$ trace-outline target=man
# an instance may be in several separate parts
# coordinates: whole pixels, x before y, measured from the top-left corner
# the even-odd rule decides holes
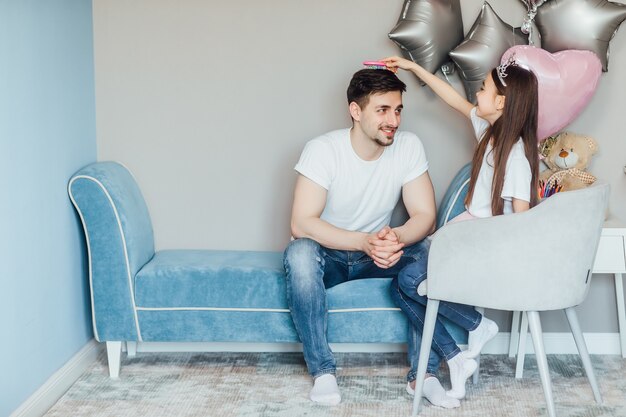
[[[427,260],[427,245],[420,242],[434,230],[436,211],[432,184],[427,170],[428,165],[422,144],[415,134],[397,131],[401,119],[402,95],[407,86],[392,72],[387,70],[364,69],[354,74],[347,91],[348,107],[353,123],[352,128],[330,132],[308,142],[294,170],[299,173],[295,188],[291,222],[291,231],[294,238],[285,251],[284,262],[287,278],[287,296],[293,320],[303,346],[305,360],[315,383],[309,395],[313,402],[337,405],[341,399],[335,376],[336,364],[327,342],[326,331],[327,314],[325,289],[350,280],[375,277],[395,277],[401,269],[413,262]],[[392,212],[401,194],[410,218],[400,227],[391,228],[389,224]]]

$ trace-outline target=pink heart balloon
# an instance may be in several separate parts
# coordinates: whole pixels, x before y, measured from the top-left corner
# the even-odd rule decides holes
[[[539,141],[547,137],[558,132],[576,118],[588,103],[596,89],[602,70],[602,66],[598,57],[592,51],[578,50],[566,50],[555,53],[551,53],[540,48],[527,45],[518,45],[508,49],[501,58],[502,63],[506,62],[513,53],[516,62],[531,69],[538,79],[538,93],[539,97],[538,110],[538,128],[537,135]]]

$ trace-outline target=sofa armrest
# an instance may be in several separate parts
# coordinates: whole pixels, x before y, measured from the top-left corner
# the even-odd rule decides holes
[[[153,257],[154,251],[151,223],[140,192],[132,176],[125,168],[118,164],[110,162],[101,162],[85,167],[74,175],[69,182],[68,191],[71,199],[80,217],[85,235],[88,255],[90,286],[94,333],[97,341],[131,341],[141,340],[134,300],[134,278],[137,271]]]

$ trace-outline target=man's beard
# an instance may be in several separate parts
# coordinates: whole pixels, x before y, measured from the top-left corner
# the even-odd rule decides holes
[[[393,144],[395,138],[388,139],[388,142],[384,142],[377,138],[374,138],[375,142],[381,146],[385,147],[390,145]]]

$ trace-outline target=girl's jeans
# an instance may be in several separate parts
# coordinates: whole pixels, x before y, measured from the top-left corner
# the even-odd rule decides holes
[[[304,357],[310,374],[315,378],[324,374],[336,372],[336,363],[327,341],[327,322],[328,316],[325,290],[341,283],[358,279],[395,277],[409,265],[422,263],[426,264],[428,249],[428,242],[424,240],[403,249],[403,254],[399,262],[391,268],[385,269],[377,267],[368,255],[360,251],[348,251],[329,249],[310,239],[304,238],[292,241],[284,252],[284,266],[286,273],[287,295],[288,303],[296,330],[303,344]]]
[[[418,285],[427,278],[427,256],[423,256],[423,260],[407,265],[391,283],[391,295],[395,302],[405,313],[414,328],[409,333],[409,343],[408,350],[411,367],[407,378],[410,382],[415,379],[419,349],[424,323],[427,300],[427,296],[420,296],[417,292]],[[438,316],[435,326],[432,346],[428,362],[427,373],[435,375],[442,359],[449,360],[458,354],[460,350],[455,341],[445,328]],[[439,305],[438,314],[448,319],[468,331],[474,330],[480,323],[483,316],[470,306],[442,301]],[[428,243],[424,247],[429,248]]]

